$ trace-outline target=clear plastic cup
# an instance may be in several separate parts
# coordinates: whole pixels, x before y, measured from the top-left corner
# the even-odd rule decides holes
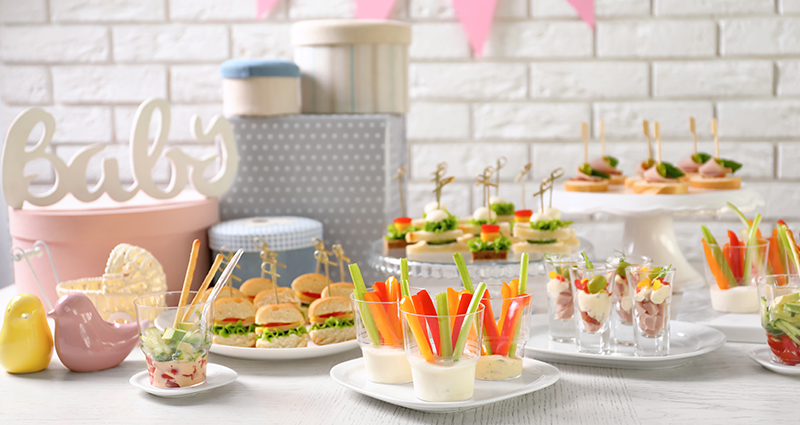
[[[551,339],[557,342],[572,342],[576,335],[576,325],[574,317],[574,305],[572,288],[570,284],[570,278],[569,269],[583,263],[582,257],[577,254],[545,254],[544,259],[545,272],[549,280],[547,284],[548,304],[548,314],[549,330]]]
[[[763,276],[756,279],[760,300],[761,323],[766,332],[767,340],[771,350],[773,363],[795,366],[800,365],[800,275],[792,274]]]
[[[522,374],[523,368],[524,347],[529,337],[530,319],[532,312],[532,294],[522,294],[516,297],[503,297],[500,289],[495,296],[495,289],[503,285],[492,284],[487,286],[492,288],[492,296],[489,302],[491,309],[484,307],[483,319],[484,323],[483,348],[481,357],[478,362],[476,373],[476,378],[482,380],[505,380],[518,378]],[[492,334],[488,329],[490,325],[495,325],[497,332]],[[490,324],[488,318],[492,319]]]
[[[483,305],[472,314],[431,316],[402,312],[404,331],[405,350],[412,372],[414,392],[417,398],[424,401],[437,402],[463,401],[473,397],[476,369],[481,353],[483,326]],[[450,346],[453,352],[448,355],[443,347],[439,352],[433,335],[439,334],[440,326],[448,326],[448,322],[451,329],[455,329],[455,339],[452,334]],[[451,341],[463,340],[461,350]],[[439,347],[442,347],[440,339]]]
[[[577,347],[579,352],[597,354],[604,354],[610,352],[610,335],[614,285],[613,284],[617,268],[602,266],[596,266],[590,269],[582,265],[570,269],[571,284],[578,331],[576,338]]]
[[[207,357],[211,345],[214,310],[211,302],[199,302],[192,307],[177,308],[181,292],[175,291],[145,295],[134,300],[137,321],[140,331],[140,346],[146,357],[151,386],[162,388],[183,388],[199,385],[206,381]],[[188,299],[193,300],[197,292],[190,292]],[[175,324],[175,318],[178,314],[182,319]]]
[[[709,288],[712,308],[717,311],[727,313],[755,313],[759,311],[759,304],[755,279],[768,275],[767,270],[769,247],[769,241],[765,239],[759,239],[756,245],[750,246],[728,247],[708,243],[704,245],[705,258],[705,273]],[[744,264],[749,261],[749,268]]]
[[[412,378],[411,368],[408,362],[404,348],[402,325],[399,302],[376,302],[357,300],[354,293],[350,295],[354,306],[357,341],[362,351],[367,379],[372,382],[384,384],[398,384],[411,382]],[[381,315],[381,321],[387,323],[389,327],[384,329],[384,334],[376,327],[370,329],[375,323],[375,315]]]
[[[651,266],[641,267],[628,267],[626,271],[630,289],[633,297],[635,355],[642,357],[665,356],[669,354],[670,334],[669,328],[672,291],[676,269],[672,266],[666,272],[667,266]]]
[[[653,261],[650,257],[642,256],[616,254],[606,259],[606,264],[610,267],[618,268],[615,276],[613,297],[614,299],[614,314],[612,326],[612,339],[615,344],[626,346],[634,346],[633,325],[633,315],[632,311],[633,301],[628,285],[626,273],[619,268],[620,262],[624,259],[629,266],[640,267],[651,265]]]

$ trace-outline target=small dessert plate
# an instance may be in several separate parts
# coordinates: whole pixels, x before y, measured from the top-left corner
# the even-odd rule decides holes
[[[796,366],[790,366],[776,363],[772,361],[771,349],[768,347],[762,347],[752,350],[748,353],[749,357],[765,368],[773,372],[780,374],[792,376],[800,376],[800,365]]]
[[[339,384],[358,393],[389,403],[415,410],[434,413],[453,413],[473,409],[543,389],[559,381],[560,373],[558,369],[548,364],[527,358],[523,358],[523,373],[521,377],[509,380],[499,381],[491,381],[475,380],[474,396],[468,400],[455,402],[426,402],[416,398],[412,383],[402,384],[377,384],[367,380],[363,358],[358,358],[335,365],[330,372],[331,377]]]
[[[722,332],[707,326],[679,321],[670,321],[670,352],[667,356],[651,357],[638,357],[634,355],[634,347],[611,345],[611,353],[605,355],[580,353],[574,343],[560,343],[550,340],[546,315],[533,315],[530,333],[530,337],[526,345],[526,355],[543,361],[590,366],[609,367],[629,369],[664,369],[678,367],[687,364],[697,357],[713,351],[724,345],[726,338]]]
[[[235,358],[254,360],[295,360],[322,357],[342,353],[357,348],[358,344],[357,339],[348,341],[326,345],[316,345],[309,341],[308,346],[300,348],[287,348],[275,349],[248,347],[241,347],[213,344],[210,349],[212,353]]]
[[[149,374],[146,370],[133,375],[130,379],[130,383],[134,386],[159,397],[172,398],[184,397],[226,385],[236,380],[238,376],[237,372],[227,367],[221,365],[209,363],[207,366],[206,379],[204,383],[192,387],[184,388],[158,388],[150,385]]]

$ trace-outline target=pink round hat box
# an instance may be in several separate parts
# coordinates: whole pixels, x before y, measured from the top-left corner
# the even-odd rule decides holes
[[[198,289],[210,266],[207,229],[219,221],[218,199],[206,197],[195,192],[185,191],[176,197],[168,200],[157,200],[140,192],[127,202],[121,203],[113,201],[105,194],[92,203],[83,203],[69,195],[52,206],[38,207],[27,204],[20,210],[9,209],[9,224],[13,245],[29,250],[37,239],[48,243],[60,281],[102,276],[110,253],[118,243],[126,243],[142,247],[152,253],[161,264],[166,275],[168,291],[181,290],[191,250],[192,240],[201,240],[201,247],[191,288]],[[46,258],[32,258],[31,263],[52,304],[58,299],[49,262]],[[25,261],[14,261],[15,284],[19,293],[32,293],[41,296],[39,289]]]

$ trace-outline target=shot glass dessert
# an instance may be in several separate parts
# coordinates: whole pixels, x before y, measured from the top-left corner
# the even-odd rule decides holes
[[[484,306],[480,302],[486,289],[485,284],[480,284],[473,294],[459,294],[457,300],[448,299],[448,293],[437,294],[435,305],[427,291],[422,291],[410,297],[404,298],[401,306],[404,330],[404,346],[408,361],[411,367],[415,395],[420,400],[432,402],[446,402],[467,400],[473,396],[477,362],[481,354]]]
[[[545,270],[549,279],[547,285],[549,330],[551,339],[557,342],[570,342],[574,340],[576,335],[576,326],[574,318],[574,308],[573,293],[570,281],[570,268],[577,266],[583,261],[579,254],[545,254],[544,259]]]
[[[212,342],[213,302],[197,302],[194,306],[178,308],[181,291],[145,295],[134,300],[137,321],[140,329],[140,346],[146,357],[151,386],[162,388],[184,388],[201,384],[206,381],[207,357]],[[193,300],[197,293],[191,292],[188,296]]]
[[[672,289],[675,273],[675,268],[670,266],[651,266],[637,267],[631,266],[626,269],[630,290],[633,295],[634,305],[634,333],[635,355],[643,357],[664,356],[669,355],[669,334],[670,308],[672,296]]]
[[[484,333],[482,354],[477,365],[476,378],[483,380],[505,380],[517,378],[522,375],[523,365],[524,348],[529,336],[529,330],[532,307],[532,295],[525,293],[527,288],[525,284],[521,285],[519,279],[513,279],[509,284],[503,283],[499,285],[493,284],[488,287],[500,286],[500,291],[488,291],[482,302],[484,309],[483,319]],[[500,292],[495,296],[490,296],[488,292]]]
[[[652,259],[645,256],[629,256],[622,254],[617,254],[607,259],[606,264],[617,269],[614,282],[613,300],[615,313],[612,319],[612,339],[615,344],[626,346],[634,346],[633,329],[633,315],[632,311],[633,301],[627,280],[627,276],[625,270],[628,266],[641,267],[652,265]]]
[[[373,290],[366,292],[359,297],[354,293],[350,295],[354,305],[357,341],[362,351],[367,379],[375,383],[390,384],[397,384],[411,382],[412,378],[411,369],[406,356],[403,343],[403,335],[400,311],[400,291],[399,284],[393,277],[385,282],[376,282],[373,286]]]
[[[771,349],[773,362],[791,366],[800,366],[800,275],[794,274],[790,275],[784,274],[782,275],[771,275],[758,277],[756,280],[760,301],[761,322],[766,331],[767,341]]]
[[[571,284],[574,295],[573,299],[576,312],[577,329],[576,344],[579,352],[598,354],[607,354],[610,350],[610,329],[614,287],[613,283],[617,268],[602,266],[594,266],[589,260],[582,265],[570,269]]]

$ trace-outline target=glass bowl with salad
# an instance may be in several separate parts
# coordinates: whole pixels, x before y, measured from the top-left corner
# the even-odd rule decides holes
[[[794,274],[784,274],[780,275],[769,275],[756,278],[760,301],[761,322],[766,332],[767,341],[772,353],[772,358],[775,363],[793,366],[800,365],[800,275]]]
[[[206,381],[206,374],[208,355],[212,339],[213,313],[213,303],[209,301],[178,307],[181,295],[180,291],[151,294],[137,298],[134,302],[140,333],[140,346],[146,357],[151,386],[162,388],[185,388],[201,384]],[[194,300],[197,292],[190,292],[188,299]]]

